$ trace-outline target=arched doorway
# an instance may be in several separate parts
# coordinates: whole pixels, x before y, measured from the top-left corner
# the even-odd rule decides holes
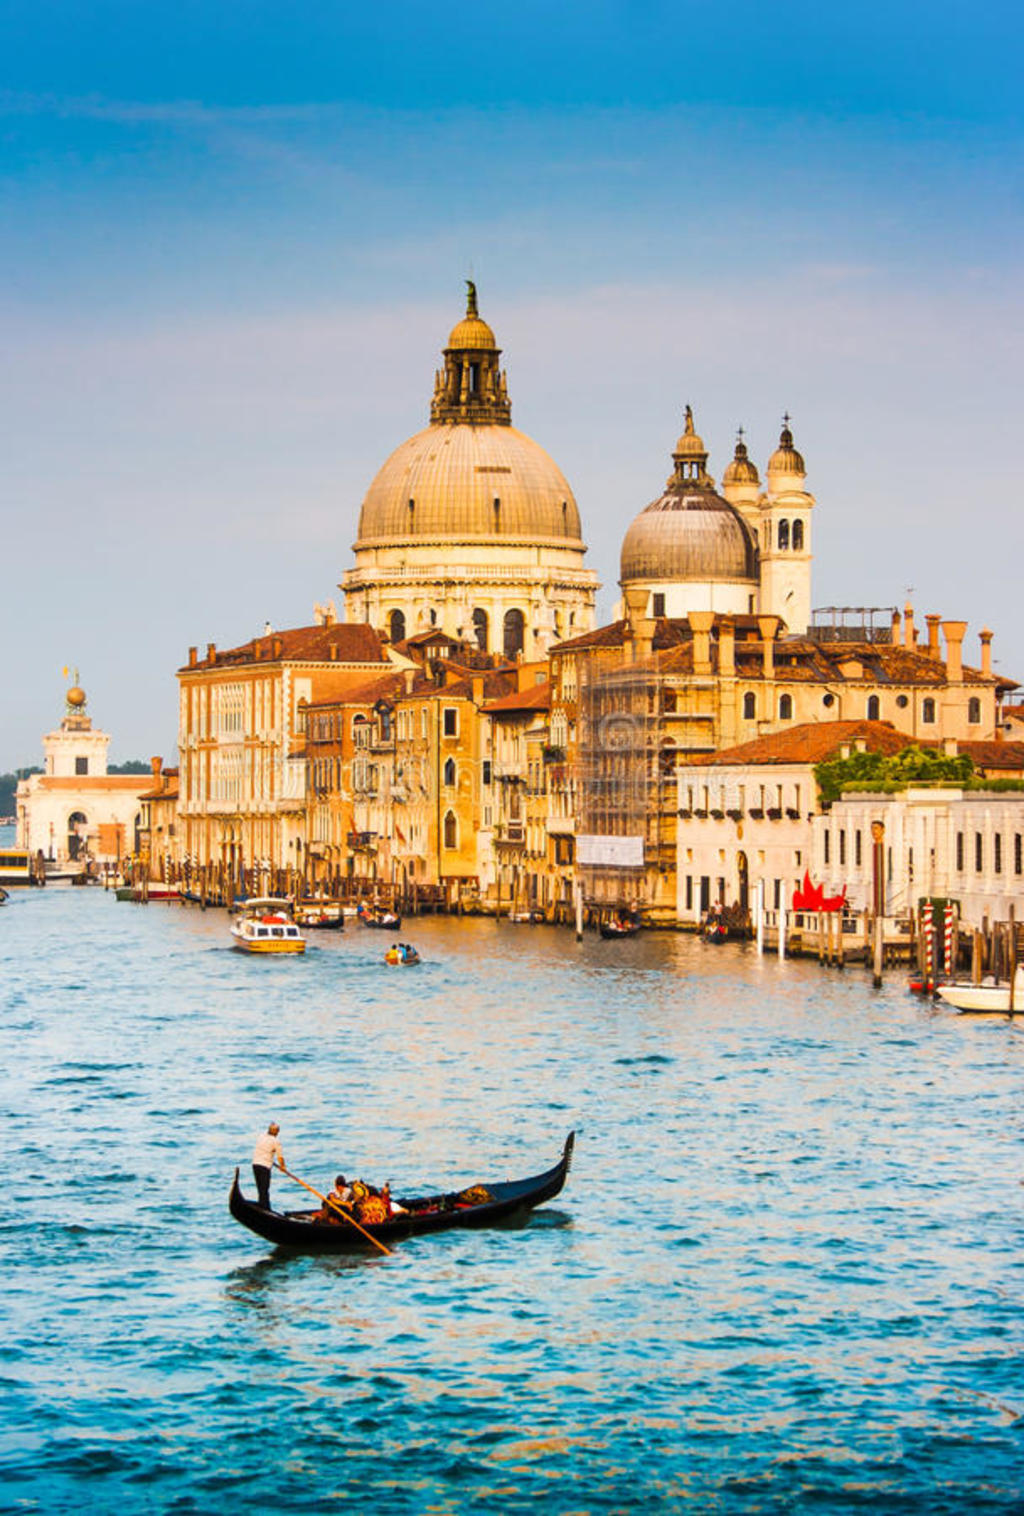
[[[487,612],[480,608],[475,608],[472,614],[472,621],[474,636],[480,651],[486,653],[488,649],[488,637],[489,629]]]
[[[506,658],[512,660],[522,653],[524,645],[525,619],[523,612],[516,607],[506,612],[503,625],[503,651]]]
[[[69,815],[67,826],[67,854],[69,859],[76,860],[82,856],[86,849],[87,844],[86,829],[88,824],[86,815],[78,810]]]

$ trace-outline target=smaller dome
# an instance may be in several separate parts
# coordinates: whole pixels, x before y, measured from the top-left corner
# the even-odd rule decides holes
[[[467,280],[467,309],[465,317],[452,329],[448,342],[448,348],[458,350],[498,350],[493,330],[478,314],[476,286],[473,282]]]
[[[674,457],[698,457],[707,459],[707,452],[703,440],[695,431],[692,409],[689,403],[685,408],[685,425],[684,432],[677,441],[674,453]]]
[[[66,693],[66,702],[69,707],[80,708],[85,706],[86,702],[86,693],[79,685],[73,685]]]
[[[723,485],[752,484],[757,486],[760,482],[757,468],[750,459],[741,428],[736,444],[733,459],[726,468],[723,474]]]
[[[794,446],[792,433],[789,427],[789,418],[788,413],[783,419],[783,426],[778,449],[772,454],[767,466],[767,473],[772,474],[791,474],[803,476],[806,474],[804,459]]]
[[[708,489],[686,493],[670,491],[648,506],[630,525],[623,542],[620,561],[620,581],[624,586],[632,581],[729,582],[758,583],[757,550],[737,510]]]

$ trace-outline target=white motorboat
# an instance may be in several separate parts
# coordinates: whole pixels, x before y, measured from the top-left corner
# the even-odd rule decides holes
[[[276,897],[257,897],[243,903],[230,929],[234,947],[240,951],[256,954],[300,954],[305,952],[305,939],[295,921],[290,900]]]
[[[960,1012],[1006,1014],[1011,1014],[1010,983],[989,978],[977,984],[965,980],[936,985],[936,993],[944,1001]],[[1012,1013],[1024,1014],[1024,964],[1017,968],[1013,988],[1013,1000]]]

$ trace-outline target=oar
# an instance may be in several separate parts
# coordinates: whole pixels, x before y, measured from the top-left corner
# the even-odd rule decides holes
[[[317,1197],[323,1204],[331,1207],[375,1246],[386,1255],[391,1256],[393,1251],[387,1247],[366,1230],[337,1202],[330,1197],[326,1196],[282,1165],[278,1165],[282,1172],[287,1176]]]

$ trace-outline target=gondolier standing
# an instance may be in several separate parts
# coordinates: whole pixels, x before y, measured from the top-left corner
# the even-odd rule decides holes
[[[266,1132],[259,1136],[254,1147],[252,1160],[253,1172],[258,1194],[258,1204],[265,1209],[270,1209],[270,1191],[271,1167],[275,1162],[282,1170],[285,1166],[283,1150],[278,1137],[280,1129],[276,1122],[271,1122]]]

